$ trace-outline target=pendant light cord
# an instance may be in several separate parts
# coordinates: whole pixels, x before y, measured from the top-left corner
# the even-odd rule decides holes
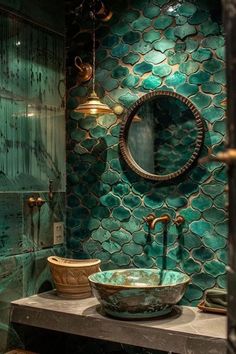
[[[92,62],[93,66],[93,70],[92,83],[92,90],[94,94],[95,92],[95,43],[96,39],[95,34],[95,0],[93,0],[93,9],[92,13],[93,27],[92,42],[93,40],[93,58],[92,56],[93,64]]]

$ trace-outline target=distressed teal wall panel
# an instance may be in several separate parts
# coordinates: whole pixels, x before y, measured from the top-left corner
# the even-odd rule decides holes
[[[62,98],[58,87],[63,87],[63,39],[42,29],[12,18],[2,13],[0,20],[1,41],[0,46],[1,55],[0,62],[0,113],[1,117],[0,129],[1,133],[0,138],[0,165],[1,175],[0,179],[1,185],[0,190],[48,190],[48,179],[56,181],[57,189],[65,190],[64,112]]]
[[[227,197],[224,191],[227,180],[224,164],[217,162],[208,162],[204,164],[199,159],[196,165],[184,176],[167,185],[145,180],[131,171],[121,158],[118,147],[120,123],[124,115],[114,116],[87,117],[71,111],[68,123],[68,147],[67,154],[68,180],[67,212],[68,236],[68,255],[79,258],[84,257],[97,257],[101,259],[103,269],[134,267],[162,267],[164,263],[163,254],[163,229],[159,223],[150,237],[142,217],[152,212],[159,216],[168,213],[173,219],[179,214],[185,217],[185,224],[179,228],[171,222],[168,226],[166,268],[171,269],[178,269],[190,275],[192,279],[183,301],[184,304],[198,305],[206,289],[216,286],[226,287],[227,213],[225,206]],[[165,89],[177,92],[187,97],[197,106],[203,117],[206,130],[204,145],[201,156],[224,149],[225,131],[225,100],[226,96],[224,62],[224,38],[221,22],[213,12],[211,2],[187,1],[152,1],[124,0],[111,5],[114,14],[110,23],[98,24],[97,32],[96,87],[102,100],[114,108],[119,104],[125,112],[141,95],[155,89]],[[84,100],[89,85],[72,88],[68,104],[69,109],[75,108],[78,103]],[[91,58],[91,49],[88,44],[91,35],[82,34],[77,37],[81,57]],[[80,24],[82,30],[83,26],[82,20]]]
[[[1,37],[0,48],[0,195],[0,306],[1,313],[0,320],[0,353],[4,353],[9,349],[23,346],[17,335],[9,326],[9,319],[10,301],[39,292],[49,290],[52,285],[46,258],[52,254],[62,255],[64,251],[64,246],[53,247],[53,223],[59,221],[65,221],[65,121],[63,97],[64,93],[64,41],[62,36],[0,10],[0,33]],[[54,1],[50,4],[45,1],[39,2],[35,1],[32,8],[31,17],[35,14],[38,5],[40,17],[45,9],[55,10]],[[40,197],[47,202],[41,207],[29,208],[27,201],[32,196],[36,198]],[[18,10],[26,3],[13,1],[6,4]],[[53,198],[49,201],[49,179],[52,179]],[[65,18],[60,18],[60,9],[56,18],[62,24]],[[24,9],[26,14],[32,4],[28,3]],[[50,13],[45,13],[45,22],[50,17]]]

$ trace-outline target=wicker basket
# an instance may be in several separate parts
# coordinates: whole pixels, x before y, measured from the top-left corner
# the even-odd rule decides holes
[[[75,299],[81,299],[89,297],[92,295],[91,288],[88,280],[88,276],[101,270],[100,269],[99,266],[101,262],[99,259],[91,259],[79,260],[63,258],[55,256],[51,256],[47,259],[49,264],[52,276],[58,295],[66,298]]]

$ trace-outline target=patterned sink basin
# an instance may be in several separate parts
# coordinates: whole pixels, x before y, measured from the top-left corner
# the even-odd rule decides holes
[[[174,305],[180,301],[184,294],[186,287],[190,280],[188,276],[180,272],[167,270],[151,269],[121,269],[117,270],[112,270],[95,273],[88,277],[93,293],[97,298],[101,304],[104,310],[107,314],[115,317],[127,319],[144,318],[148,318],[160,316],[170,313]]]

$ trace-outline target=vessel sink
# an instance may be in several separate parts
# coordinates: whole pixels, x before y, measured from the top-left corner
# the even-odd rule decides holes
[[[119,318],[127,319],[150,318],[165,315],[171,312],[174,305],[180,301],[184,294],[186,287],[191,279],[185,274],[177,271],[153,269],[140,269],[124,269],[104,271],[92,274],[88,277],[93,293],[97,298],[101,304],[106,314]]]

